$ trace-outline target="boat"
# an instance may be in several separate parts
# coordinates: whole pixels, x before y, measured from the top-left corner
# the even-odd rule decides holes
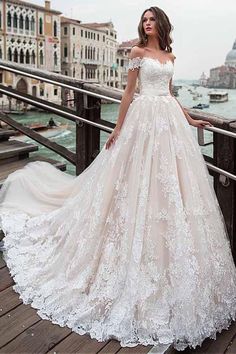
[[[192,96],[193,100],[196,100],[200,98],[201,96],[202,98],[202,94],[196,91],[193,93],[193,98]]]
[[[206,104],[200,103],[196,105],[191,108],[197,109],[200,109],[209,108],[209,104]]]
[[[26,126],[43,136],[48,138],[56,136],[67,130],[68,126],[68,124],[64,124],[56,123],[55,124],[53,120],[50,120],[51,122],[53,121],[54,124],[51,124],[33,123],[29,125]],[[25,141],[31,138],[25,135],[20,132],[16,132],[18,133],[9,139],[10,140],[12,140]]]
[[[11,114],[14,115],[12,114],[17,115],[23,115],[26,113],[22,110],[3,110],[3,113],[7,114]]]
[[[228,92],[224,91],[212,91],[208,93],[209,97],[209,101],[215,103],[215,102],[219,103],[228,101]]]

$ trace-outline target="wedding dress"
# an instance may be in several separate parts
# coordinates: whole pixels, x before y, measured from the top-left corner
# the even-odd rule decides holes
[[[174,65],[171,60],[161,63],[158,59],[146,57],[142,58],[137,57],[129,60],[129,70],[139,69],[140,94],[130,103],[119,137],[109,150],[104,148],[86,170],[77,177],[71,176],[44,162],[32,162],[22,169],[10,174],[0,191],[1,209],[1,227],[5,234],[3,250],[7,265],[15,281],[14,290],[19,293],[24,303],[36,308],[40,317],[69,328],[80,334],[88,333],[99,341],[115,338],[124,346],[171,344],[179,351],[189,346],[194,348],[208,337],[215,338],[217,332],[229,327],[236,314],[236,270],[224,221],[201,150],[179,104],[169,91],[169,82],[174,72]]]

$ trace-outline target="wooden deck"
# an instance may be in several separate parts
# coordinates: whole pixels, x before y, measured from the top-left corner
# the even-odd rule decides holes
[[[109,340],[105,342],[99,342],[88,335],[78,335],[66,327],[61,327],[53,324],[49,321],[43,320],[37,315],[36,310],[30,307],[30,305],[24,305],[18,295],[12,288],[14,282],[10,275],[5,263],[0,252],[0,349],[1,354],[13,353],[20,354],[42,354],[46,353],[55,354],[67,354],[71,353],[78,354],[113,354],[117,353],[122,354],[147,354],[145,353],[162,354],[151,346],[137,346],[133,348],[122,348],[117,340]],[[201,348],[194,350],[186,350],[181,352],[177,352],[172,348],[167,349],[163,354],[172,354],[176,353],[193,354],[236,354],[236,321],[230,328],[217,335],[217,340],[206,339]]]

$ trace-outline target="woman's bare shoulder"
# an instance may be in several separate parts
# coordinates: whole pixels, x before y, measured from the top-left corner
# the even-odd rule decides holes
[[[176,56],[171,52],[168,53],[170,59],[173,61],[176,59]]]
[[[136,57],[140,57],[142,58],[144,53],[144,49],[142,47],[134,46],[133,46],[129,55],[130,60],[131,59]]]

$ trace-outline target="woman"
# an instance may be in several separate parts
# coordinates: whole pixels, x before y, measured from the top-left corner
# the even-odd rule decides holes
[[[24,301],[37,309],[40,316],[62,326],[67,326],[79,334],[89,333],[92,338],[102,341],[112,338],[119,340],[122,346],[151,345],[172,345],[179,351],[189,346],[194,348],[208,337],[215,338],[216,333],[229,326],[235,318],[236,304],[236,271],[222,214],[199,147],[192,133],[190,125],[201,127],[212,124],[201,120],[194,121],[181,107],[170,91],[175,57],[172,53],[170,35],[171,25],[166,14],[158,7],[151,7],[142,14],[139,26],[139,44],[131,49],[127,86],[121,102],[119,115],[116,126],[99,155],[79,177],[72,177],[43,162],[32,163],[9,176],[1,192],[1,208],[2,228],[6,236],[4,240],[4,257],[16,284],[14,288]],[[137,77],[139,77],[140,95],[132,101]]]

